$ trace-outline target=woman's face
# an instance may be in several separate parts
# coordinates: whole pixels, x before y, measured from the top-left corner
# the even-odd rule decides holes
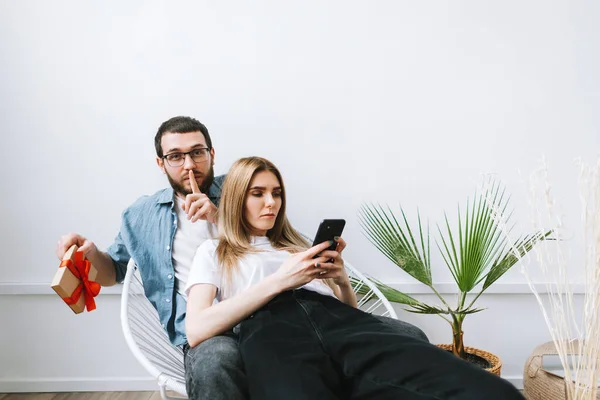
[[[247,222],[252,230],[251,234],[257,236],[265,236],[267,232],[273,227],[282,204],[281,189],[280,183],[276,176],[271,172],[267,171],[260,171],[253,178],[246,193],[245,208],[245,215]]]

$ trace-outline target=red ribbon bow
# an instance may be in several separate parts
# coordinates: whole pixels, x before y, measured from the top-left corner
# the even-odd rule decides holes
[[[101,286],[96,282],[89,280],[88,278],[91,266],[90,261],[85,258],[82,252],[77,251],[75,254],[75,263],[70,259],[62,260],[60,267],[67,267],[81,282],[75,289],[70,297],[63,298],[66,304],[71,305],[76,304],[83,292],[85,300],[85,305],[88,312],[96,309],[94,297],[99,294]]]

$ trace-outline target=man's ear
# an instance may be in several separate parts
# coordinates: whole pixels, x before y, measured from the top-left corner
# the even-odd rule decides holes
[[[210,151],[212,164],[213,166],[215,162],[214,163],[215,157],[215,151],[214,146],[213,149],[212,147]]]
[[[156,157],[156,162],[159,167],[163,172],[165,175],[166,173],[166,172],[164,164],[164,159],[160,158],[161,157]]]

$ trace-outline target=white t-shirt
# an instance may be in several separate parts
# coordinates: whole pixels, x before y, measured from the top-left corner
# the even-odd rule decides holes
[[[217,227],[213,224],[205,220],[199,220],[193,223],[187,219],[187,215],[181,206],[186,202],[178,196],[175,196],[175,205],[177,217],[177,227],[173,243],[172,256],[175,275],[175,289],[181,294],[185,296],[184,290],[187,282],[191,264],[197,247],[206,241],[217,237]]]
[[[232,297],[276,272],[284,261],[291,256],[289,252],[273,248],[267,237],[254,237],[252,243],[260,252],[247,254],[239,260],[237,272],[233,275],[231,287],[227,287],[227,298]],[[203,283],[215,285],[218,289],[216,301],[224,301],[221,285],[222,273],[222,267],[218,261],[216,251],[218,240],[208,240],[198,247],[191,267],[185,291],[186,296],[194,285]],[[305,289],[334,297],[333,290],[321,280],[316,279],[301,287]]]

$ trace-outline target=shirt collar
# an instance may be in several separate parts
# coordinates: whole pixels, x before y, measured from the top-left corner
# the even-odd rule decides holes
[[[157,200],[157,204],[163,204],[172,203],[174,199],[174,190],[170,187],[165,189],[158,195]]]
[[[208,196],[215,205],[218,205],[219,200],[220,200],[222,188],[221,187],[220,180],[215,178],[209,189],[208,194]]]
[[[250,243],[253,245],[259,246],[260,245],[270,244],[270,241],[268,237],[266,236],[254,236],[250,237]]]

